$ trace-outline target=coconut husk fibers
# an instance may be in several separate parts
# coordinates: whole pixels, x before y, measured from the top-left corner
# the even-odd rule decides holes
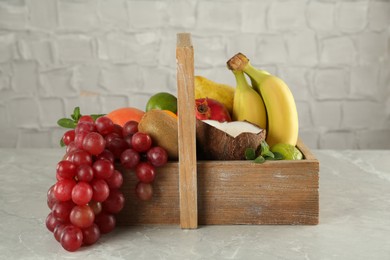
[[[198,158],[204,160],[241,160],[245,159],[245,150],[248,148],[252,148],[257,149],[261,143],[261,142],[265,140],[265,131],[263,128],[258,134],[243,132],[235,138],[224,132],[200,120],[197,120],[196,125],[197,153]]]

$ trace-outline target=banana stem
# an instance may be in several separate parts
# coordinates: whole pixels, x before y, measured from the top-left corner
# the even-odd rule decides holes
[[[271,75],[267,72],[263,70],[258,69],[254,67],[248,62],[244,68],[243,72],[247,74],[249,77],[255,80],[257,84],[261,84],[266,78],[270,76]]]
[[[248,83],[243,72],[242,71],[234,70],[232,71],[236,79],[237,87],[239,89],[251,88],[250,87]]]

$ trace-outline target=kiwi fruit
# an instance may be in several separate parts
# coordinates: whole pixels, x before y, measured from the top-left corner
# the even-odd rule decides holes
[[[145,113],[141,119],[139,123],[138,128],[139,132],[141,132],[149,134],[153,141],[153,145],[163,147],[167,152],[170,160],[178,160],[178,126],[177,119],[162,110],[152,109]]]

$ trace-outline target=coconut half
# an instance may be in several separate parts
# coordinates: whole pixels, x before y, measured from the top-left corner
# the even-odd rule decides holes
[[[225,122],[221,123],[215,120],[197,120],[196,132],[197,142],[197,151],[199,159],[214,160],[241,160],[245,159],[245,150],[248,148],[252,148],[257,149],[261,143],[261,142],[265,140],[265,130],[253,124],[246,121],[239,121]]]

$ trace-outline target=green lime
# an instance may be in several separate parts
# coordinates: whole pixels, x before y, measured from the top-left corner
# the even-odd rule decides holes
[[[294,146],[289,144],[279,143],[277,144],[276,144],[270,148],[271,152],[275,153],[279,153],[282,154],[285,160],[301,160],[303,157],[302,153]]]
[[[176,114],[177,112],[177,98],[173,95],[169,93],[163,92],[159,92],[161,93],[157,93],[152,96],[151,96],[146,105],[146,111],[152,110],[153,109],[164,110],[168,110]]]

